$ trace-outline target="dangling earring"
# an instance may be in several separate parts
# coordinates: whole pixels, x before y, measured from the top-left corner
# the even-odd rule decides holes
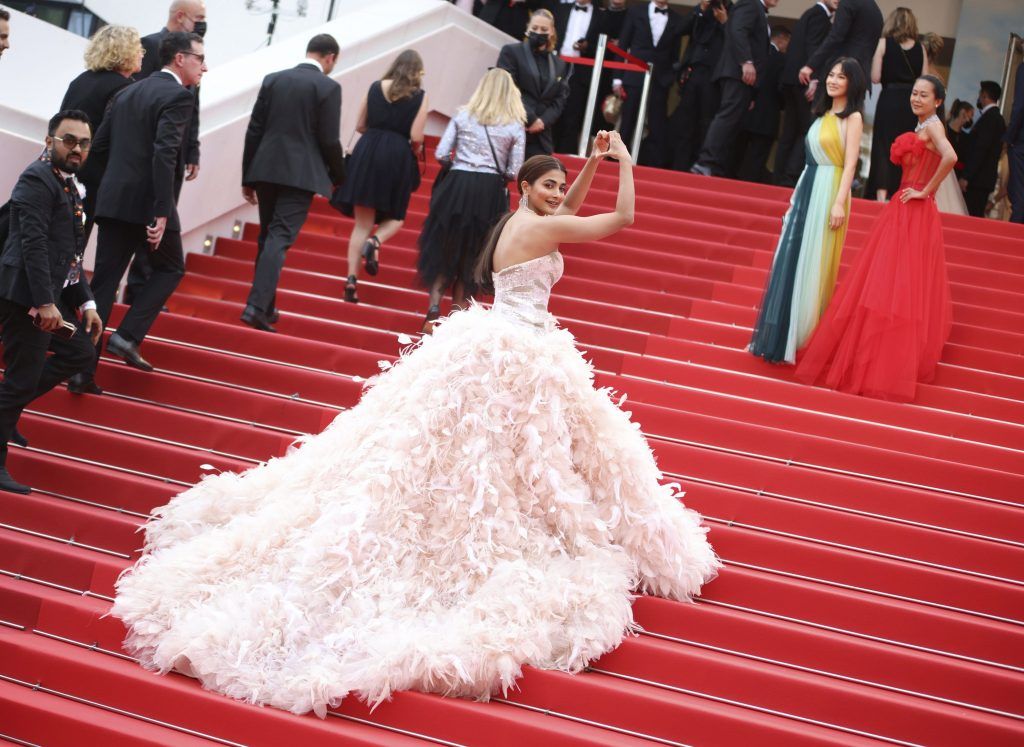
[[[526,194],[522,194],[520,201],[520,210],[529,210],[529,202]]]

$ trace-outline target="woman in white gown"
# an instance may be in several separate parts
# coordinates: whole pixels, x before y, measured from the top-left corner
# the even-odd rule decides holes
[[[635,589],[686,601],[714,576],[719,565],[696,513],[684,508],[674,485],[660,485],[661,475],[638,427],[613,402],[608,391],[594,389],[592,369],[546,309],[550,290],[563,271],[558,243],[599,240],[633,221],[632,161],[617,133],[603,134],[568,195],[563,165],[547,155],[527,160],[518,175],[523,207],[501,220],[480,260],[485,283],[493,265],[494,306],[456,313],[369,384],[359,405],[341,414],[322,434],[303,438],[288,454],[241,474],[210,475],[160,509],[146,527],[145,555],[119,579],[113,613],[129,626],[126,648],[151,670],[178,670],[198,678],[205,687],[242,700],[321,715],[351,692],[375,704],[403,688],[484,699],[512,685],[523,665],[577,672],[635,628],[630,608]],[[600,161],[611,154],[619,160],[620,185],[615,212],[587,217],[575,217]]]

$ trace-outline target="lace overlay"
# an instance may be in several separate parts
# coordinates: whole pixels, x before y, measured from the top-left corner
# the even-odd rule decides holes
[[[508,267],[494,274],[495,300],[491,311],[512,321],[529,326],[541,331],[550,331],[556,327],[556,320],[548,311],[548,303],[553,286],[562,276],[564,265],[561,254],[556,251],[550,254]]]

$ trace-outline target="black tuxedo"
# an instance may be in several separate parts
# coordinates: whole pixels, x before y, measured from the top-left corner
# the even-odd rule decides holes
[[[824,81],[829,69],[836,59],[843,56],[851,57],[859,61],[864,71],[866,80],[870,80],[871,62],[880,37],[884,22],[883,16],[875,0],[841,0],[830,31],[825,39],[810,57],[806,64],[813,70],[815,78]]]
[[[555,128],[556,132],[555,145],[559,152],[576,153],[586,110],[587,100],[593,68],[581,65],[570,65],[568,82],[569,92],[562,114]],[[583,50],[576,52],[577,57],[594,58],[604,12],[592,4],[589,16],[589,22],[583,35],[586,45]],[[575,14],[585,12],[575,10],[575,3],[559,4],[555,9],[556,31],[560,47],[565,40],[570,18]],[[600,105],[600,100],[594,107],[597,114],[596,107]]]
[[[965,167],[959,178],[966,179],[968,184],[965,197],[970,215],[983,218],[987,199],[996,185],[998,165],[1001,154],[1006,124],[998,108],[994,106],[986,111],[973,126],[968,139],[967,152],[964,158]]]
[[[109,70],[96,72],[88,69],[75,78],[69,85],[60,107],[61,111],[72,109],[84,111],[89,117],[93,136],[98,131],[113,96],[126,86],[134,82],[134,78],[126,77],[115,71]],[[87,219],[86,228],[86,237],[87,241],[93,226],[97,195],[102,175],[100,159],[87,159],[82,169],[78,172],[77,177],[86,188],[84,207]]]
[[[73,198],[47,161],[35,161],[24,170],[14,188],[11,200],[10,231],[0,262],[0,338],[6,372],[0,386],[0,467],[5,463],[8,442],[24,407],[65,379],[88,368],[93,358],[93,347],[82,329],[67,340],[35,328],[29,309],[53,303],[67,320],[74,320],[78,308],[93,298],[89,285],[80,274],[85,237],[76,234]]]
[[[832,27],[829,12],[816,2],[803,13],[794,27],[781,76],[781,87],[784,111],[784,120],[775,160],[775,182],[784,186],[794,186],[805,164],[804,139],[812,121],[811,106],[805,95],[807,88],[799,83],[799,71],[808,61],[828,35]]]
[[[733,144],[756,90],[742,81],[742,67],[745,61],[752,62],[759,78],[764,74],[769,48],[769,32],[766,8],[760,0],[738,0],[731,9],[725,31],[725,44],[713,77],[719,82],[721,99],[720,107],[709,127],[697,165],[715,175],[722,175],[729,171],[732,160]]]
[[[684,24],[683,18],[672,9],[668,9],[666,27],[655,45],[650,20],[649,2],[628,7],[619,40],[619,47],[653,65],[647,112],[648,133],[640,153],[633,154],[639,163],[660,167],[665,165],[668,152],[668,93],[677,76],[676,64],[679,60]],[[631,148],[638,117],[644,74],[639,72],[626,72],[621,78],[627,94],[622,108],[620,129],[626,146]]]
[[[684,21],[683,34],[690,37],[683,59],[680,79],[680,100],[670,120],[672,142],[671,168],[682,171],[689,170],[695,161],[708,129],[719,105],[718,87],[712,79],[724,46],[724,25],[718,22],[710,8],[703,12],[698,4]]]
[[[118,329],[119,336],[136,344],[141,343],[156,317],[184,274],[184,263],[176,201],[183,172],[181,153],[195,102],[194,94],[179,84],[169,72],[159,72],[126,88],[116,96],[95,138],[91,157],[106,160],[106,166],[97,201],[98,244],[92,287],[96,297],[98,312],[105,325],[112,309],[120,280],[136,252],[147,259],[152,272],[132,296],[130,308]],[[160,244],[154,251],[146,240],[146,226],[156,218],[167,217],[166,230]]]
[[[200,158],[199,130],[200,124],[200,93],[199,86],[193,86],[188,89],[194,93],[195,101],[191,122],[187,133],[182,155],[185,164],[199,164]],[[148,77],[161,69],[159,62],[159,45],[169,31],[164,27],[158,32],[142,37],[141,41],[145,52],[140,71],[134,76],[137,81]]]
[[[527,42],[507,44],[501,48],[497,62],[497,67],[507,70],[512,76],[521,93],[523,104],[527,114],[527,126],[539,118],[545,125],[544,130],[536,134],[527,134],[525,156],[554,153],[553,128],[562,115],[569,93],[567,79],[569,66],[559,58],[555,51],[536,56]]]
[[[1008,193],[1011,203],[1011,222],[1024,224],[1024,61],[1018,65],[1015,75],[1013,102],[1010,120],[1005,136],[1009,168]]]
[[[737,178],[753,182],[770,183],[770,176],[766,164],[773,143],[779,132],[779,122],[782,103],[779,81],[788,56],[771,45],[768,58],[758,78],[752,107],[744,117],[737,158]]]
[[[478,17],[516,39],[521,39],[525,34],[531,13],[539,9],[549,9],[547,0],[529,0],[519,3],[511,4],[506,0],[490,0],[485,4],[479,7]]]
[[[253,108],[245,139],[242,165],[243,185],[256,189],[260,219],[260,230],[253,283],[247,303],[260,312],[271,315],[275,309],[276,291],[287,251],[294,242],[307,216],[315,192],[330,197],[333,185],[343,181],[345,170],[343,149],[339,140],[342,92],[340,85],[324,74],[315,62],[310,61],[265,77]]]

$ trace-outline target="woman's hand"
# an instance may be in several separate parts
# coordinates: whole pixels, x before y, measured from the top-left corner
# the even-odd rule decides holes
[[[591,152],[590,157],[599,160],[606,158],[609,154],[610,142],[608,131],[601,130],[596,134]]]
[[[535,134],[539,133],[545,129],[545,124],[540,118],[536,118],[527,128],[527,132],[530,134]]]
[[[608,134],[609,138],[609,147],[607,155],[616,159],[621,163],[632,163],[632,159],[618,131],[612,131]]]
[[[844,207],[839,204],[833,204],[830,212],[829,223],[830,230],[837,230],[842,226],[846,219],[846,215]]]
[[[911,200],[926,199],[929,195],[922,191],[907,188],[901,191],[899,198],[901,202],[905,204]]]

